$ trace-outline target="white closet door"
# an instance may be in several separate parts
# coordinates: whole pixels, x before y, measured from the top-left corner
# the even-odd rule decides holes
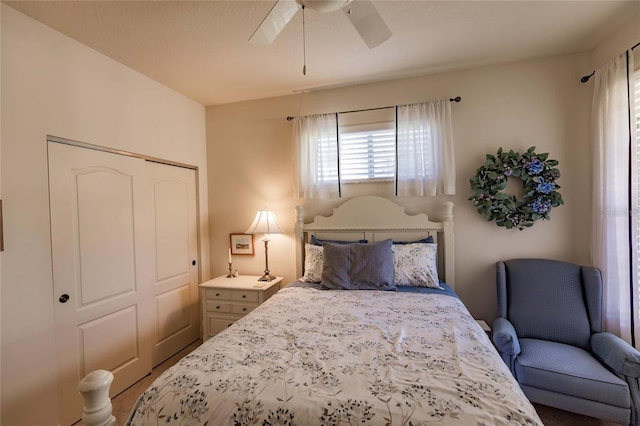
[[[154,367],[199,338],[199,332],[197,219],[196,206],[196,170],[162,164],[147,162],[147,171],[152,184],[154,240],[155,245],[153,290],[155,310],[153,360]]]
[[[49,141],[49,163],[50,197],[56,338],[61,380],[61,424],[70,424],[79,419],[82,412],[82,400],[77,390],[78,382],[89,372],[96,369],[112,370],[115,377],[111,390],[112,397],[150,372],[153,329],[153,262],[148,261],[153,255],[152,198],[147,178],[145,160],[57,143]]]

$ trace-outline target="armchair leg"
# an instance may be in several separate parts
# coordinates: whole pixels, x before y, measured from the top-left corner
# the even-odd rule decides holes
[[[629,387],[631,395],[632,409],[631,417],[630,421],[632,426],[640,426],[640,392],[638,378],[630,377],[625,377],[627,383]]]
[[[504,362],[508,367],[513,376],[515,377],[515,369],[514,371],[515,365],[515,356],[512,356],[505,353],[501,353],[501,356]]]

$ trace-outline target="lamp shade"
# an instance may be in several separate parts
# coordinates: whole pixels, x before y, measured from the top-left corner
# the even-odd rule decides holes
[[[265,209],[258,211],[253,222],[250,226],[245,233],[248,234],[266,234],[283,233],[277,221],[273,211]]]

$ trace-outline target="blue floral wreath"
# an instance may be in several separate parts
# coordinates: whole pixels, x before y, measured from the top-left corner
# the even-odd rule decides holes
[[[478,212],[485,217],[487,221],[495,220],[498,226],[503,226],[508,229],[512,228],[523,229],[531,226],[539,219],[548,219],[551,208],[564,204],[561,194],[556,190],[561,187],[555,182],[560,176],[560,171],[556,168],[558,161],[548,159],[548,153],[536,154],[535,147],[530,147],[523,155],[512,151],[506,152],[499,148],[496,156],[487,154],[485,164],[477,169],[475,176],[470,179],[470,185],[474,194],[469,198],[474,204]],[[518,199],[513,195],[502,192],[505,188],[509,177],[516,177],[522,180],[524,187],[524,194],[522,198]]]

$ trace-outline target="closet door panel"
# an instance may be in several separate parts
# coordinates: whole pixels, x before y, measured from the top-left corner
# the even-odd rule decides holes
[[[156,279],[158,283],[179,276],[189,274],[189,264],[190,260],[189,243],[189,191],[188,182],[164,176],[153,180],[156,246],[157,248]],[[163,165],[149,164],[156,174],[160,168],[160,173],[175,172]]]
[[[144,160],[55,142],[49,142],[49,164],[50,202],[56,342],[60,376],[61,402],[61,424],[70,424],[80,419],[83,402],[76,386],[86,374],[95,369],[110,369],[115,375],[111,393],[112,397],[151,372],[151,339],[153,319],[153,262],[146,260],[153,251],[152,206]]]
[[[156,163],[147,162],[147,170],[151,181],[153,198],[153,220],[155,251],[155,274],[153,288],[155,303],[155,326],[153,354],[153,366],[159,364],[199,338],[198,268],[197,264],[198,256],[196,194],[196,170]]]
[[[188,284],[176,289],[167,291],[157,296],[158,308],[158,341],[163,342],[180,332],[187,329],[192,326],[190,313],[192,301],[190,287]]]
[[[134,205],[133,200],[134,194],[133,177],[108,168],[89,167],[75,173],[75,198],[77,205],[75,230],[78,236],[79,287],[82,305],[98,302],[128,292],[136,290]]]
[[[90,372],[99,369],[105,369],[116,373],[140,358],[137,330],[137,311],[136,306],[130,306],[118,311],[83,324],[79,328],[79,336],[86,371]]]

